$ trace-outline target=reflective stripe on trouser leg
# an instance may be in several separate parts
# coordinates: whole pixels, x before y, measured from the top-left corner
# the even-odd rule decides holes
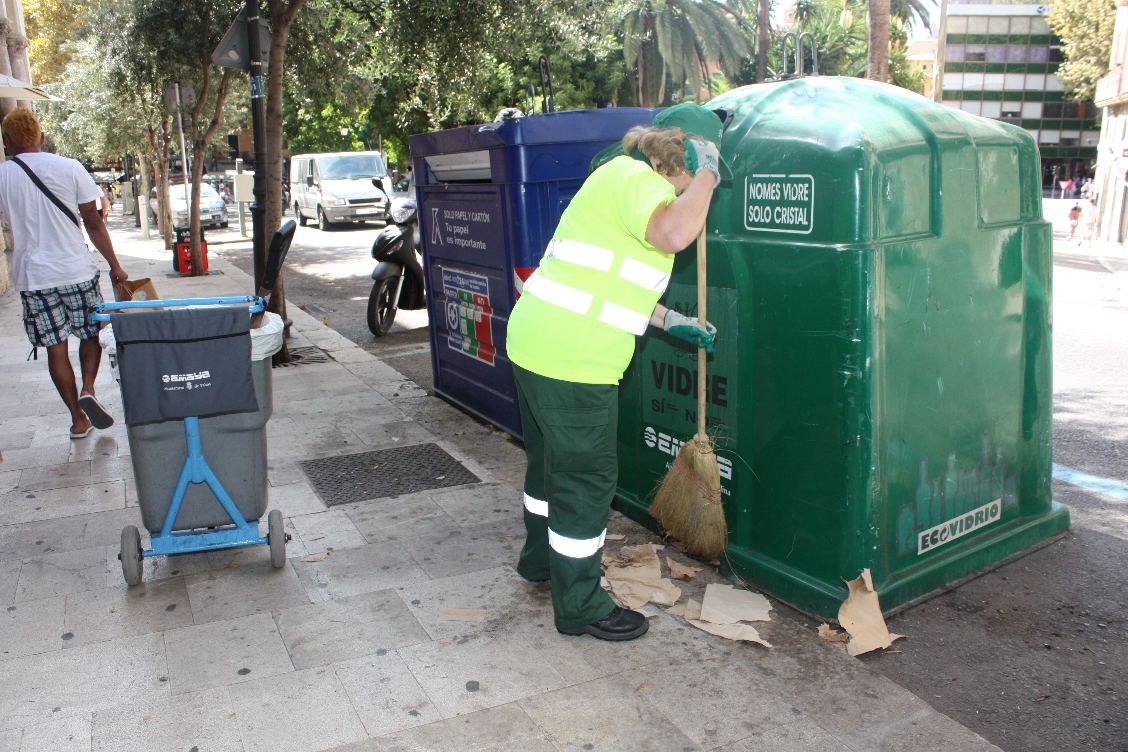
[[[517,380],[518,403],[522,421],[523,438],[527,457],[527,467],[524,488],[524,509],[523,516],[527,534],[517,567],[518,573],[524,578],[537,581],[550,579],[551,574],[549,561],[548,522],[548,508],[544,488],[544,446],[540,428],[524,397],[521,382]]]
[[[600,560],[609,507],[613,498],[617,477],[616,455],[617,386],[581,384],[546,378],[515,367],[519,391],[539,434],[539,451],[530,455],[530,472],[526,479],[526,492],[536,499],[546,499],[548,506],[546,538],[550,543],[549,557],[556,627],[575,628],[597,621],[612,611],[615,604],[600,586]],[[543,466],[543,496],[537,493],[530,481],[535,453]],[[526,520],[535,516],[526,509]],[[526,450],[529,446],[526,428]]]

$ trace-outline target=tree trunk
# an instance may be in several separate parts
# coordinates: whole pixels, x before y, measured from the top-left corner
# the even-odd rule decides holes
[[[196,106],[190,117],[193,159],[191,168],[192,176],[192,190],[189,220],[190,236],[191,276],[201,276],[205,274],[203,267],[202,234],[200,224],[200,212],[202,176],[207,149],[222,119],[224,106],[232,69],[225,68],[216,92],[216,99],[211,120],[203,134],[199,134],[199,115],[210,88],[210,69],[205,69],[204,83]],[[210,57],[204,61],[205,66],[210,65]]]
[[[883,82],[887,82],[889,73],[890,34],[890,0],[868,0],[869,20],[869,38],[867,72],[866,78],[872,80]]]
[[[758,39],[756,55],[756,82],[762,82],[768,78],[768,56],[770,44],[770,0],[759,0],[759,10],[757,22],[757,29]]]
[[[283,209],[282,205],[283,79],[286,46],[289,32],[293,21],[305,0],[268,0],[267,9],[272,33],[267,80],[267,99],[265,117],[266,142],[265,189],[265,205],[264,217],[267,238],[271,238],[281,224]],[[280,270],[270,297],[268,310],[278,314],[285,321],[287,317],[283,275]],[[282,349],[272,358],[275,365],[293,361],[284,338]]]
[[[148,203],[151,186],[149,157],[143,153],[138,155],[140,178],[139,194],[136,209],[141,226],[144,239],[148,240],[150,236],[149,217],[150,212]]]

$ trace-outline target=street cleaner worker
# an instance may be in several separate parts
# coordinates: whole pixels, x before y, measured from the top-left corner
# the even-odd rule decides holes
[[[515,375],[528,464],[524,485],[524,515],[527,537],[516,571],[529,581],[551,580],[556,629],[567,635],[589,634],[605,640],[631,640],[644,634],[649,626],[643,614],[617,607],[600,585],[602,552],[609,509],[617,484],[616,433],[619,383],[635,352],[635,340],[651,325],[711,351],[716,329],[657,304],[670,279],[674,255],[693,243],[705,223],[712,194],[720,178],[719,146],[723,124],[714,112],[689,102],[668,109],[656,116],[653,127],[635,127],[623,138],[623,154],[596,168],[570,202],[536,272],[528,279],[508,321],[507,350]]]

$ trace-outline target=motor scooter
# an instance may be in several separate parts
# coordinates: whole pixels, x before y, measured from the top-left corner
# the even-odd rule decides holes
[[[392,222],[381,231],[374,242],[371,253],[377,264],[371,275],[374,281],[367,308],[367,325],[374,336],[384,336],[391,330],[398,309],[418,310],[426,307],[425,277],[421,261],[416,199],[398,198],[393,200],[390,214]]]

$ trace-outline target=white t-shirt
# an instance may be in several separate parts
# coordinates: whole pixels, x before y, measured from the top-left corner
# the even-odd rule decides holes
[[[1091,225],[1096,221],[1097,215],[1097,207],[1090,202],[1087,201],[1082,204],[1082,222],[1086,225]]]
[[[19,166],[9,160],[0,165],[0,211],[6,214],[11,224],[14,243],[12,277],[18,291],[33,291],[81,283],[94,277],[99,269],[86,244],[83,232],[50,201]],[[18,156],[28,167],[81,222],[78,206],[102,198],[102,193],[89,174],[78,161],[43,152],[30,152]]]

